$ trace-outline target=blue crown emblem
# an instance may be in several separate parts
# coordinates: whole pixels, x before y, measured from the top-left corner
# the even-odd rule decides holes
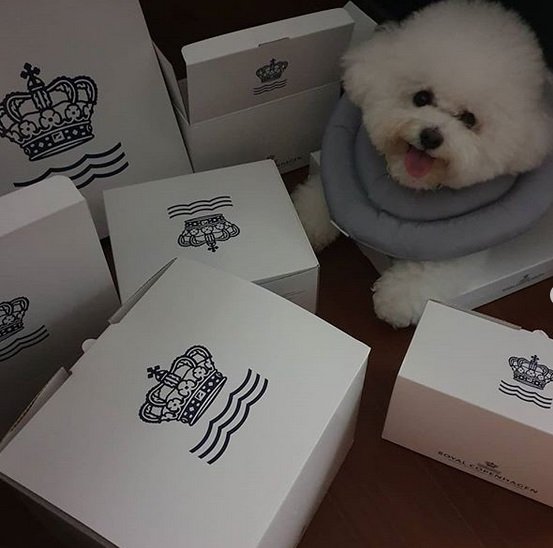
[[[277,80],[281,78],[288,65],[288,61],[277,61],[273,58],[270,63],[259,68],[256,72],[257,77],[259,78],[261,82],[269,82],[275,80]]]
[[[539,358],[535,355],[529,360],[522,357],[509,357],[509,364],[513,372],[513,378],[518,382],[543,390],[546,384],[553,380],[553,370],[538,362]]]
[[[19,297],[10,301],[0,302],[0,341],[5,339],[20,331],[24,328],[23,319],[29,307],[29,300],[25,297]]]
[[[148,368],[148,378],[154,377],[158,381],[157,385],[148,391],[146,398],[139,411],[139,416],[144,422],[153,423],[179,421],[193,426],[208,408],[214,400],[227,380],[215,367],[212,355],[205,347],[197,345],[189,348],[185,353],[174,360],[169,370],[161,370],[159,365]]]
[[[184,228],[178,239],[178,244],[183,247],[198,247],[206,244],[210,251],[215,252],[218,248],[216,243],[228,240],[233,237],[237,236],[240,232],[238,226],[226,219],[223,214],[218,213],[216,214],[203,216],[185,221]]]
[[[78,76],[73,78],[62,76],[56,78],[46,85],[39,77],[40,69],[26,62],[20,76],[27,81],[27,92],[13,92],[8,94],[0,104],[0,137],[6,138],[20,146],[31,161],[38,160],[55,155],[82,144],[94,137],[91,124],[93,108],[97,101],[97,88],[95,82],[87,76]]]

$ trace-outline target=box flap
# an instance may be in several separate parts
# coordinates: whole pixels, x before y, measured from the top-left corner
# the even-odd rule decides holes
[[[54,176],[41,182],[4,195],[0,199],[0,238],[19,229],[74,205],[84,201],[82,195],[69,178],[61,176]]]
[[[354,22],[354,26],[353,33],[351,38],[350,47],[353,47],[369,39],[372,35],[377,26],[377,23],[363,11],[353,2],[349,1],[344,6],[344,8],[352,18]]]
[[[553,399],[553,341],[540,331],[532,332],[502,322],[492,321],[482,315],[462,311],[445,305],[430,301],[425,310],[399,372],[399,378],[406,379],[514,420],[553,434],[553,422],[551,418]]]
[[[182,52],[187,68],[188,117],[192,124],[217,117],[302,91],[340,80],[339,59],[347,47],[352,33],[353,21],[347,12],[340,8],[302,16],[252,28],[184,46]]]

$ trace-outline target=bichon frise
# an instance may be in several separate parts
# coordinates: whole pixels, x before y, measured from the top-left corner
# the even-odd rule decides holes
[[[429,6],[415,13],[402,23],[386,25],[378,29],[370,40],[344,55],[344,87],[349,97],[361,110],[364,124],[375,147],[385,158],[390,174],[397,183],[424,192],[444,186],[455,189],[483,183],[499,175],[520,173],[537,167],[552,149],[552,124],[545,98],[547,71],[542,52],[534,33],[516,14],[495,3],[479,1],[447,0]],[[465,269],[478,260],[477,255],[453,260],[430,262],[396,261],[374,285],[373,303],[378,316],[396,327],[417,323],[428,298],[446,299],[457,292],[455,270],[462,264]],[[331,224],[320,181],[315,176],[295,190],[293,200],[314,248],[319,251],[338,236],[338,232]]]

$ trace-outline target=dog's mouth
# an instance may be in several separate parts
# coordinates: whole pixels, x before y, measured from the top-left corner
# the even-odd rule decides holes
[[[436,159],[428,154],[424,151],[417,148],[410,144],[409,144],[404,156],[404,165],[407,172],[411,177],[419,179],[424,177],[431,171]]]

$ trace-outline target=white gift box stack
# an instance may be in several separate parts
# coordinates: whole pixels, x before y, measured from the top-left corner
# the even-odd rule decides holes
[[[0,200],[0,254],[2,258],[0,305],[0,385],[2,393],[0,408],[0,435],[4,434],[36,394],[60,367],[70,367],[81,354],[81,345],[85,339],[99,335],[107,325],[107,320],[119,305],[115,289],[86,201],[70,180],[64,177],[54,177],[44,182],[3,196]]]
[[[269,158],[273,158],[282,173],[308,164],[309,153],[319,148],[325,125],[340,95],[340,59],[351,39],[353,21],[347,11],[341,8],[315,13],[247,29],[184,46],[181,51],[187,67],[187,78],[178,83],[172,66],[159,50],[158,55],[195,172]]]
[[[136,290],[170,260],[178,256],[185,256],[233,273],[287,298],[312,312],[316,311],[319,265],[305,234],[284,184],[272,160],[257,162],[111,190],[104,195],[120,294],[123,301],[130,297]]]
[[[181,89],[163,56],[160,61],[198,173],[192,175],[178,130],[176,140],[159,86],[159,74],[149,66],[151,47],[138,48],[145,73],[152,77],[151,86],[132,80],[127,83],[136,90],[118,116],[116,100],[121,79],[129,78],[130,70],[110,79],[112,65],[95,52],[105,71],[91,62],[66,69],[68,74],[88,74],[78,89],[89,86],[94,96],[79,99],[98,119],[89,141],[97,145],[113,140],[117,127],[129,132],[104,159],[91,149],[66,146],[68,166],[49,162],[44,173],[66,172],[73,180],[58,176],[43,181],[35,169],[33,183],[0,199],[0,247],[9,267],[0,298],[0,383],[5,394],[0,412],[0,434],[6,434],[0,444],[0,476],[23,494],[69,546],[88,541],[94,545],[139,547],[165,544],[194,546],[289,547],[296,545],[352,443],[369,349],[309,313],[316,310],[319,267],[279,173],[306,164],[311,151],[318,149],[324,125],[340,94],[339,59],[350,40],[353,22],[341,8],[252,29],[183,48],[189,79]],[[107,216],[123,308],[112,316],[119,303],[86,201],[77,189],[82,185],[102,237]],[[169,129],[148,149],[144,127]],[[30,64],[28,81],[50,93],[50,86]],[[121,124],[125,112],[146,114],[135,124]],[[89,175],[97,184],[80,185],[79,176]],[[232,73],[229,81],[221,85],[221,70]],[[131,23],[137,25],[133,6],[127,10]],[[108,172],[126,166],[111,177]]]
[[[475,314],[462,311],[431,301],[427,306],[399,372],[390,403],[383,434],[384,438],[476,476],[544,503],[553,506],[553,479],[549,467],[553,451],[553,341],[540,331],[531,332]]]
[[[0,472],[7,481],[54,513],[61,514],[72,527],[112,545],[133,548],[160,546],[294,547],[351,445],[369,349],[301,308],[257,286],[193,260],[176,259],[142,296],[137,295],[75,365],[72,374],[0,454]]]

